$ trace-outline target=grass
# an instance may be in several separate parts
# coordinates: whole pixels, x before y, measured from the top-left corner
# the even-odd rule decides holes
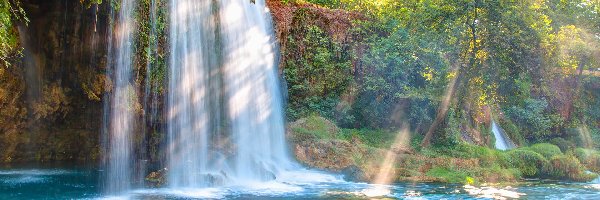
[[[350,141],[354,138],[358,138],[360,141],[369,146],[377,148],[389,148],[395,140],[396,133],[390,131],[380,130],[358,129],[342,129],[338,135],[338,138]]]
[[[463,183],[467,181],[467,178],[470,178],[466,173],[459,171],[441,167],[436,167],[429,170],[426,174],[427,176],[436,177],[444,181],[444,182],[453,183]]]

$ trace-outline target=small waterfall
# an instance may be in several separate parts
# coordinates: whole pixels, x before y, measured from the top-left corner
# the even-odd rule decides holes
[[[285,143],[284,132],[284,121],[275,54],[276,50],[268,11],[263,0],[259,0],[255,2],[235,0],[170,0],[170,38],[171,50],[169,78],[168,111],[168,137],[169,145],[168,154],[169,176],[168,181],[171,187],[200,187],[217,185],[236,184],[275,179],[279,173],[296,166],[289,156]]]
[[[503,150],[507,150],[515,148],[516,144],[515,146],[514,144],[506,134],[502,128],[494,121],[492,121],[492,131],[494,135],[495,139],[495,145],[496,149]]]
[[[42,90],[42,75],[40,63],[37,63],[37,58],[38,56],[32,44],[29,31],[26,24],[19,24],[17,27],[20,37],[19,37],[21,44],[24,48],[23,49],[23,60],[25,76],[26,90],[26,99],[27,103],[30,108],[34,105],[36,101],[39,101],[41,96]]]
[[[136,92],[132,78],[132,65],[133,37],[135,30],[135,26],[133,22],[133,12],[135,5],[135,0],[121,0],[118,12],[118,16],[115,27],[113,31],[114,36],[109,53],[113,60],[112,64],[113,68],[109,73],[111,77],[113,85],[113,89],[110,98],[108,109],[107,128],[106,135],[108,133],[106,151],[106,163],[105,192],[109,194],[118,194],[126,191],[131,187],[132,179],[133,163],[132,159],[134,158],[133,151],[132,137],[134,124],[133,113],[135,112]]]

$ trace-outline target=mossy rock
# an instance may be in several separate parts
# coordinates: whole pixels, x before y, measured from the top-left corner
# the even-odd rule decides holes
[[[339,128],[332,122],[322,117],[314,115],[316,116],[312,116],[300,119],[290,124],[291,135],[290,136],[293,141],[297,140],[316,139],[325,139],[334,138],[337,133],[339,132]]]
[[[547,159],[550,159],[556,155],[558,155],[562,154],[562,153],[561,149],[557,146],[549,143],[537,143],[539,144],[535,144],[529,147],[529,149],[542,155]]]

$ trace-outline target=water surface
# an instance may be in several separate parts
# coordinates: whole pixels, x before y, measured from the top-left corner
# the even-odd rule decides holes
[[[515,194],[520,194],[520,199],[600,199],[600,184],[592,183],[577,183],[535,180],[531,180],[512,187],[502,186],[503,187],[480,188],[470,189],[458,184],[412,183],[400,183],[390,186],[382,186],[363,183],[354,183],[341,180],[339,176],[308,170],[301,170],[292,172],[284,177],[278,177],[277,181],[263,182],[251,182],[216,188],[180,188],[176,189],[162,188],[139,188],[118,196],[103,196],[98,182],[99,170],[92,167],[62,167],[58,166],[38,167],[29,167],[25,166],[11,167],[0,167],[0,199],[104,199],[108,198],[129,199],[350,199],[390,198],[395,199],[489,199],[494,196],[485,196],[486,192],[502,191]],[[474,191],[481,191],[476,195]]]

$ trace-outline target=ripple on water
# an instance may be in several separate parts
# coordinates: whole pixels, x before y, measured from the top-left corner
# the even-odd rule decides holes
[[[0,170],[0,175],[30,175],[45,176],[56,175],[71,174],[76,172],[65,170],[47,170],[35,169],[32,169],[28,170]]]
[[[21,176],[17,177],[3,178],[2,183],[13,186],[16,185],[24,184],[41,183],[45,183],[47,180],[47,178],[34,176]]]

